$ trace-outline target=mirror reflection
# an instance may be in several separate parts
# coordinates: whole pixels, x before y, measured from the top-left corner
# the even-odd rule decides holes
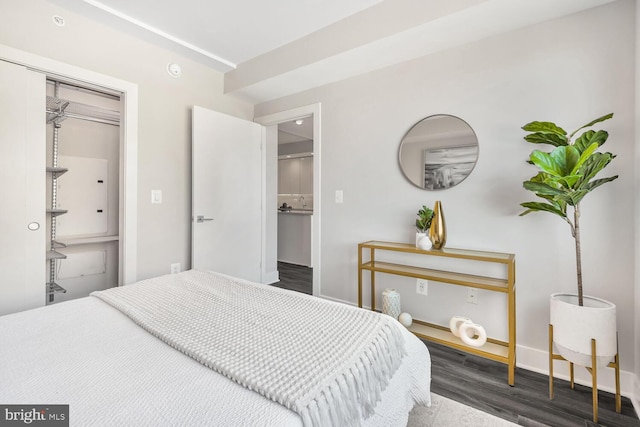
[[[418,122],[406,133],[401,142],[399,150],[399,161],[402,172],[409,181],[418,187],[429,190],[436,190],[450,188],[462,182],[472,171],[478,158],[478,142],[475,132],[465,121],[457,117],[449,115],[433,115]]]

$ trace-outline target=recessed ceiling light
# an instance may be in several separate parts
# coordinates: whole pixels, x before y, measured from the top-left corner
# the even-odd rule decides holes
[[[173,77],[177,78],[181,76],[181,67],[177,64],[173,63],[168,63],[170,64],[167,64],[167,73]]]
[[[303,121],[302,119],[299,119],[295,121],[295,124],[298,125],[302,125]]]
[[[65,20],[61,16],[55,15],[52,18],[53,21],[56,25],[61,27],[65,25]]]

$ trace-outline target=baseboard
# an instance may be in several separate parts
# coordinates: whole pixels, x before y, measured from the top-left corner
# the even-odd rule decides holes
[[[640,417],[640,376],[636,375],[634,383],[634,392],[631,400],[637,415],[638,414]]]
[[[270,285],[279,281],[279,271],[275,271],[266,273],[265,276],[264,284]]]
[[[549,360],[548,351],[517,345],[516,352],[517,367],[547,375],[549,374]],[[621,394],[633,401],[635,396],[638,396],[638,392],[634,390],[634,386],[637,391],[637,376],[632,372],[621,370],[620,372]],[[615,393],[615,380],[614,369],[610,368],[603,368],[598,370],[598,389],[612,393]],[[585,368],[575,366],[574,371],[574,379],[576,383],[589,387],[591,387],[592,381],[591,376]],[[569,366],[568,362],[556,360],[554,363],[554,378],[561,379],[569,381]]]

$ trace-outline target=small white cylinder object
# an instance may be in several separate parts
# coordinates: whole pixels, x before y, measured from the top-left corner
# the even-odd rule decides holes
[[[412,317],[409,313],[405,312],[404,312],[399,315],[398,319],[401,324],[407,328],[411,326],[413,321]]]
[[[394,318],[394,319],[398,319],[401,312],[400,295],[395,289],[389,288],[383,291],[382,296],[382,312]]]
[[[486,343],[487,339],[487,335],[485,329],[481,325],[475,324],[471,322],[465,322],[460,325],[459,331],[461,340],[466,344],[473,347],[481,347]]]
[[[461,324],[465,322],[467,322],[472,323],[471,319],[465,317],[459,316],[453,316],[450,320],[449,324],[449,328],[454,336],[459,337],[460,337],[460,334],[459,329]]]

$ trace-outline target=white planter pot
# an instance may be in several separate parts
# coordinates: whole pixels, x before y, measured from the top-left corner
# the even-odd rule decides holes
[[[553,326],[553,342],[561,356],[577,365],[591,367],[592,363],[591,356],[591,339],[596,339],[596,367],[604,367],[613,359],[617,352],[616,306],[611,302],[598,298],[587,296],[583,297],[584,306],[578,306],[578,298],[577,294],[559,293],[551,294],[550,305],[550,322]]]

